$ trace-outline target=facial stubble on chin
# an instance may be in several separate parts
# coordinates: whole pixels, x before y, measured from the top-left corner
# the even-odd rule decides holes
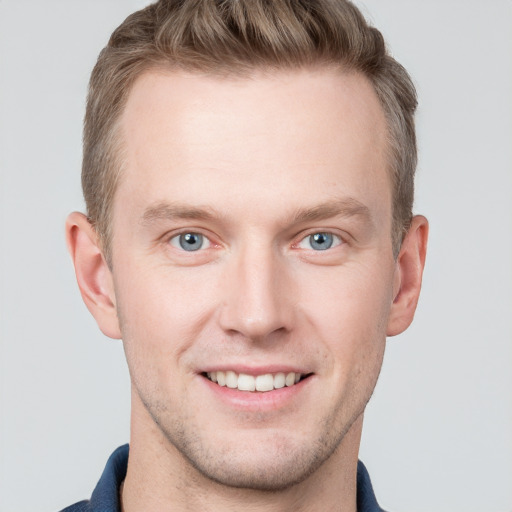
[[[185,417],[176,418],[165,404],[146,399],[137,391],[144,407],[167,442],[166,448],[171,457],[178,457],[187,474],[188,481],[197,481],[204,479],[226,487],[272,493],[286,490],[304,481],[319,469],[340,447],[346,435],[357,420],[363,413],[375,386],[376,378],[365,396],[368,396],[348,420],[341,423],[335,414],[319,420],[318,431],[325,433],[319,439],[295,446],[290,443],[286,433],[282,433],[272,439],[272,444],[278,449],[266,459],[265,465],[256,466],[251,464],[250,453],[241,461],[239,455],[228,448],[216,453],[207,446],[207,442]]]
[[[265,462],[257,466],[246,462],[252,458],[250,452],[243,458],[228,447],[222,451],[215,451],[216,446],[208,446],[208,440],[201,435],[201,431],[193,417],[182,416],[187,404],[182,403],[171,406],[164,398],[155,396],[158,392],[154,386],[151,390],[144,389],[143,380],[138,380],[132,371],[132,392],[137,393],[139,400],[164,440],[163,445],[171,458],[179,459],[180,467],[187,482],[206,480],[230,488],[272,493],[286,490],[304,481],[314,473],[340,449],[345,438],[353,425],[363,414],[367,404],[372,395],[381,370],[385,344],[374,355],[372,364],[367,360],[355,377],[361,386],[346,395],[345,400],[338,408],[354,411],[348,417],[333,410],[317,420],[316,431],[321,434],[314,441],[308,438],[307,442],[291,444],[285,431],[272,440],[276,450],[265,458]],[[118,307],[118,313],[123,333],[126,323]],[[251,417],[261,425],[261,418],[254,418],[250,412],[247,417]]]

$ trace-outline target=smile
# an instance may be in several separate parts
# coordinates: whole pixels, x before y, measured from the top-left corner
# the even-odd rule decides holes
[[[225,386],[232,389],[237,389],[241,391],[257,392],[267,392],[286,387],[290,387],[296,384],[302,379],[310,375],[292,372],[287,373],[279,372],[274,374],[270,373],[255,376],[242,373],[239,374],[231,370],[227,371],[215,371],[204,374],[209,380],[221,386]]]

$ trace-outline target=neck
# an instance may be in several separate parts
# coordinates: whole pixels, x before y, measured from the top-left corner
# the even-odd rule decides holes
[[[143,510],[151,510],[180,512],[200,510],[206,512],[232,512],[242,510],[253,512],[356,512],[356,492],[357,458],[362,427],[362,414],[353,424],[334,453],[312,474],[300,483],[279,491],[263,491],[230,487],[213,481],[199,473],[165,437],[153,422],[148,430],[147,418],[142,418],[132,415],[130,450],[127,474],[121,490],[122,512],[137,512]]]

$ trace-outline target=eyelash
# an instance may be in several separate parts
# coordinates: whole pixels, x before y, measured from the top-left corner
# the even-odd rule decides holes
[[[300,239],[297,243],[293,244],[293,248],[300,248],[317,252],[324,252],[339,246],[345,243],[341,236],[338,235],[329,231],[315,231],[307,234]],[[178,233],[168,239],[168,243],[175,248],[184,252],[197,253],[209,248],[214,244],[209,237],[200,232],[191,230]],[[192,250],[187,250],[182,243],[190,243],[185,239],[180,238],[189,236],[195,238],[200,237],[202,243],[195,251],[193,247],[194,240],[191,241],[189,246]],[[327,248],[318,248],[311,247],[314,243],[321,244],[327,240]],[[310,247],[303,247],[302,244],[310,242]],[[317,236],[317,240],[313,239]]]
[[[312,247],[306,248],[304,249],[313,250],[316,252],[322,252],[327,251],[336,247],[343,244],[344,240],[338,235],[329,231],[314,231],[301,238],[299,242],[294,246],[302,248],[302,244],[309,242],[311,246],[313,243],[321,244],[325,239],[329,240],[330,237],[330,242],[326,248],[316,250]],[[318,237],[318,240],[314,240],[314,237]]]
[[[182,250],[185,252],[199,252],[212,246],[211,240],[205,235],[199,232],[193,231],[185,231],[174,235],[167,240],[169,244],[177,249]],[[180,243],[182,242],[181,237],[186,237],[191,236],[200,237],[202,242],[200,247],[196,250],[188,250]],[[206,247],[203,245],[206,244]]]

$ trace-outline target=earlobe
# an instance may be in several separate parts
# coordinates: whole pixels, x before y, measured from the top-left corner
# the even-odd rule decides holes
[[[104,258],[98,241],[97,234],[85,215],[78,212],[74,212],[68,216],[66,223],[66,237],[68,249],[73,261],[78,285],[83,299],[88,309],[94,317],[100,329],[106,336],[116,339],[121,338],[115,302],[115,296],[112,275]]]
[[[422,216],[415,216],[412,220],[411,225],[405,238],[398,256],[396,266],[394,298],[391,308],[387,329],[387,336],[394,336],[406,330],[412,322],[420,294],[423,271],[425,263],[428,234],[428,220]]]

